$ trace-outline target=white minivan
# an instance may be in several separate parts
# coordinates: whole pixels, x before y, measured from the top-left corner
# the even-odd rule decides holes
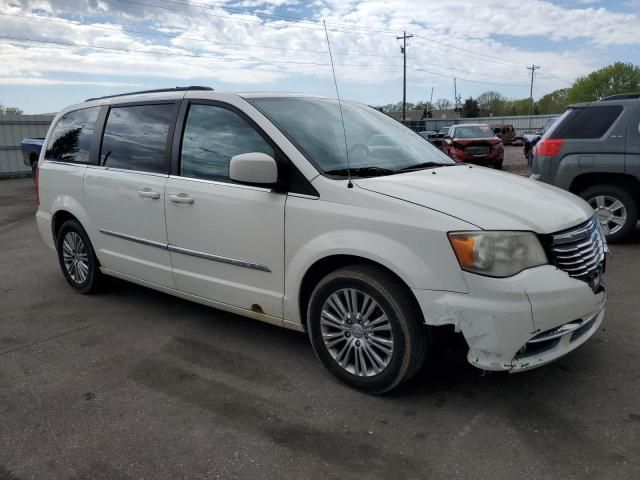
[[[432,346],[435,328],[446,325],[465,336],[469,363],[486,370],[518,372],[548,363],[583,344],[603,322],[606,293],[602,280],[607,246],[593,211],[583,200],[562,190],[508,173],[454,162],[414,132],[379,111],[362,104],[342,102],[342,116],[337,100],[307,95],[218,93],[204,87],[186,87],[91,99],[61,111],[52,123],[39,159],[37,224],[44,241],[56,251],[67,282],[80,293],[95,292],[103,275],[117,277],[187,299],[291,329],[308,332],[315,353],[328,370],[345,383],[369,393],[381,393],[396,387],[419,370]]]

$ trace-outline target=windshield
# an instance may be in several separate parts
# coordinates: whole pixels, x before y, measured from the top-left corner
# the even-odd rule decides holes
[[[397,171],[420,165],[426,168],[443,165],[451,165],[456,163],[426,141],[419,135],[392,118],[368,106],[347,102],[342,102],[349,163],[353,176],[367,176],[397,173]],[[338,102],[332,99],[327,99],[304,97],[288,97],[284,98],[254,98],[249,100],[269,118],[306,156],[322,173],[333,174],[343,176],[347,165],[345,140]]]
[[[453,138],[490,138],[495,136],[493,131],[489,127],[488,125],[474,125],[470,126],[462,126],[456,127],[454,131]]]

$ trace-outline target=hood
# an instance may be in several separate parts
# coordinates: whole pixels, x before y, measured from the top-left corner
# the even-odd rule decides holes
[[[416,171],[403,174],[354,180],[357,186],[378,193],[430,208],[463,220],[480,228],[490,230],[529,230],[539,233],[551,233],[575,226],[593,216],[593,210],[585,201],[570,193],[552,186],[516,175],[475,166],[461,165]]]

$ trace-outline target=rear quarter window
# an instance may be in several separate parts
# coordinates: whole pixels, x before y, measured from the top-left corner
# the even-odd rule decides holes
[[[570,139],[594,139],[602,137],[609,129],[617,119],[623,111],[623,107],[619,105],[607,105],[603,106],[596,106],[570,109],[550,132],[549,138]]]
[[[165,104],[149,104],[129,106],[117,106],[110,109],[103,136],[100,157],[101,165],[108,167],[139,171],[158,173],[168,173],[168,164],[165,158],[169,130],[172,119],[174,107],[173,103]]]
[[[76,163],[80,163],[84,164],[89,163],[89,154],[94,130],[100,107],[92,107],[65,113],[58,121],[48,141],[45,153],[45,160],[52,161]]]

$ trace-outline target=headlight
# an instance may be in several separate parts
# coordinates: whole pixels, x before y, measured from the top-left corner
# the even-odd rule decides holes
[[[449,238],[454,251],[462,269],[474,273],[497,277],[506,277],[514,275],[527,268],[547,264],[548,259],[536,235],[530,232],[517,232],[476,231],[472,232],[454,232],[449,234]]]

